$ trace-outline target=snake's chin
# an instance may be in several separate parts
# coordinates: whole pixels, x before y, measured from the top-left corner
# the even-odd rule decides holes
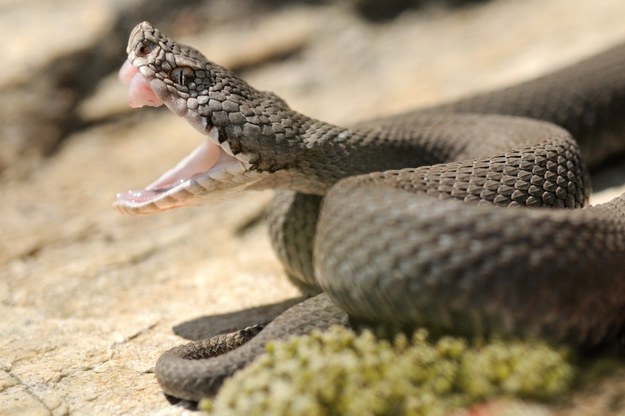
[[[208,137],[204,142],[176,165],[143,189],[126,191],[118,194],[114,205],[124,212],[134,214],[145,214],[197,203],[197,196],[208,191],[228,188],[234,185],[241,185],[241,181],[234,179],[247,173],[251,166],[243,154],[233,155],[227,140],[220,144],[218,128],[208,126]],[[126,61],[119,72],[119,79],[129,87],[128,102],[131,107],[136,108],[147,105],[157,107],[164,104],[141,73],[140,69]]]

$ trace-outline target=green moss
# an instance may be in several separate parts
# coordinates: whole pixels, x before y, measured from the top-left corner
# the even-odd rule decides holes
[[[425,330],[416,331],[410,341],[403,335],[396,336],[392,342],[376,338],[371,332],[366,331],[359,335],[345,328],[334,328],[325,333],[314,332],[307,336],[295,337],[288,341],[268,344],[266,353],[226,382],[214,401],[203,401],[201,407],[212,414],[228,415],[443,415],[451,408],[466,405],[495,396],[508,395],[546,399],[566,391],[572,383],[574,371],[572,365],[567,362],[567,354],[539,342],[494,341],[483,346],[471,345],[461,338],[444,337],[431,343]]]

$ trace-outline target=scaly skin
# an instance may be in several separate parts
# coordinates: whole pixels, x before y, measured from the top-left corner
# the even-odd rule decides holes
[[[270,221],[274,245],[291,279],[310,292],[325,292],[284,313],[249,343],[217,357],[187,361],[188,350],[166,353],[156,367],[157,376],[166,393],[194,400],[213,393],[224,378],[260,353],[266,340],[309,331],[322,310],[321,327],[346,323],[346,312],[355,319],[405,327],[424,325],[447,331],[465,333],[535,334],[577,345],[601,343],[622,329],[625,316],[625,201],[621,196],[602,206],[582,209],[589,195],[589,182],[582,156],[593,165],[625,149],[625,46],[620,46],[570,68],[517,86],[427,110],[417,111],[348,128],[339,127],[298,114],[274,94],[255,90],[233,73],[209,61],[193,48],[179,45],[145,22],[135,27],[129,39],[127,73],[131,81],[131,104],[166,105],[210,138],[195,154],[144,190],[120,194],[116,204],[124,212],[139,214],[156,212],[198,201],[207,193],[232,188],[285,189]],[[557,123],[571,132],[545,122],[499,115],[458,113],[464,111],[527,116]],[[541,209],[498,209],[524,207]]]

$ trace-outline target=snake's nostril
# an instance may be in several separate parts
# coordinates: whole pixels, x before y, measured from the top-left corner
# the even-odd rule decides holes
[[[157,45],[153,43],[145,40],[143,42],[139,43],[135,49],[135,55],[143,58],[147,56],[153,51],[156,46]]]

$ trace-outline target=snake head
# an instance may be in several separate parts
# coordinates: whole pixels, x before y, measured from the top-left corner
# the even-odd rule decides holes
[[[134,190],[118,194],[115,205],[124,212],[136,214],[150,213],[194,203],[207,193],[218,190],[250,187],[284,166],[286,161],[278,155],[288,153],[285,149],[296,132],[289,115],[292,113],[285,102],[273,94],[256,90],[229,70],[209,61],[194,48],[176,43],[146,21],[137,25],[131,33],[127,49],[128,58],[120,70],[120,79],[129,86],[128,103],[132,107],[165,105],[174,113],[184,118],[195,128],[208,137],[197,149],[143,190]]]

